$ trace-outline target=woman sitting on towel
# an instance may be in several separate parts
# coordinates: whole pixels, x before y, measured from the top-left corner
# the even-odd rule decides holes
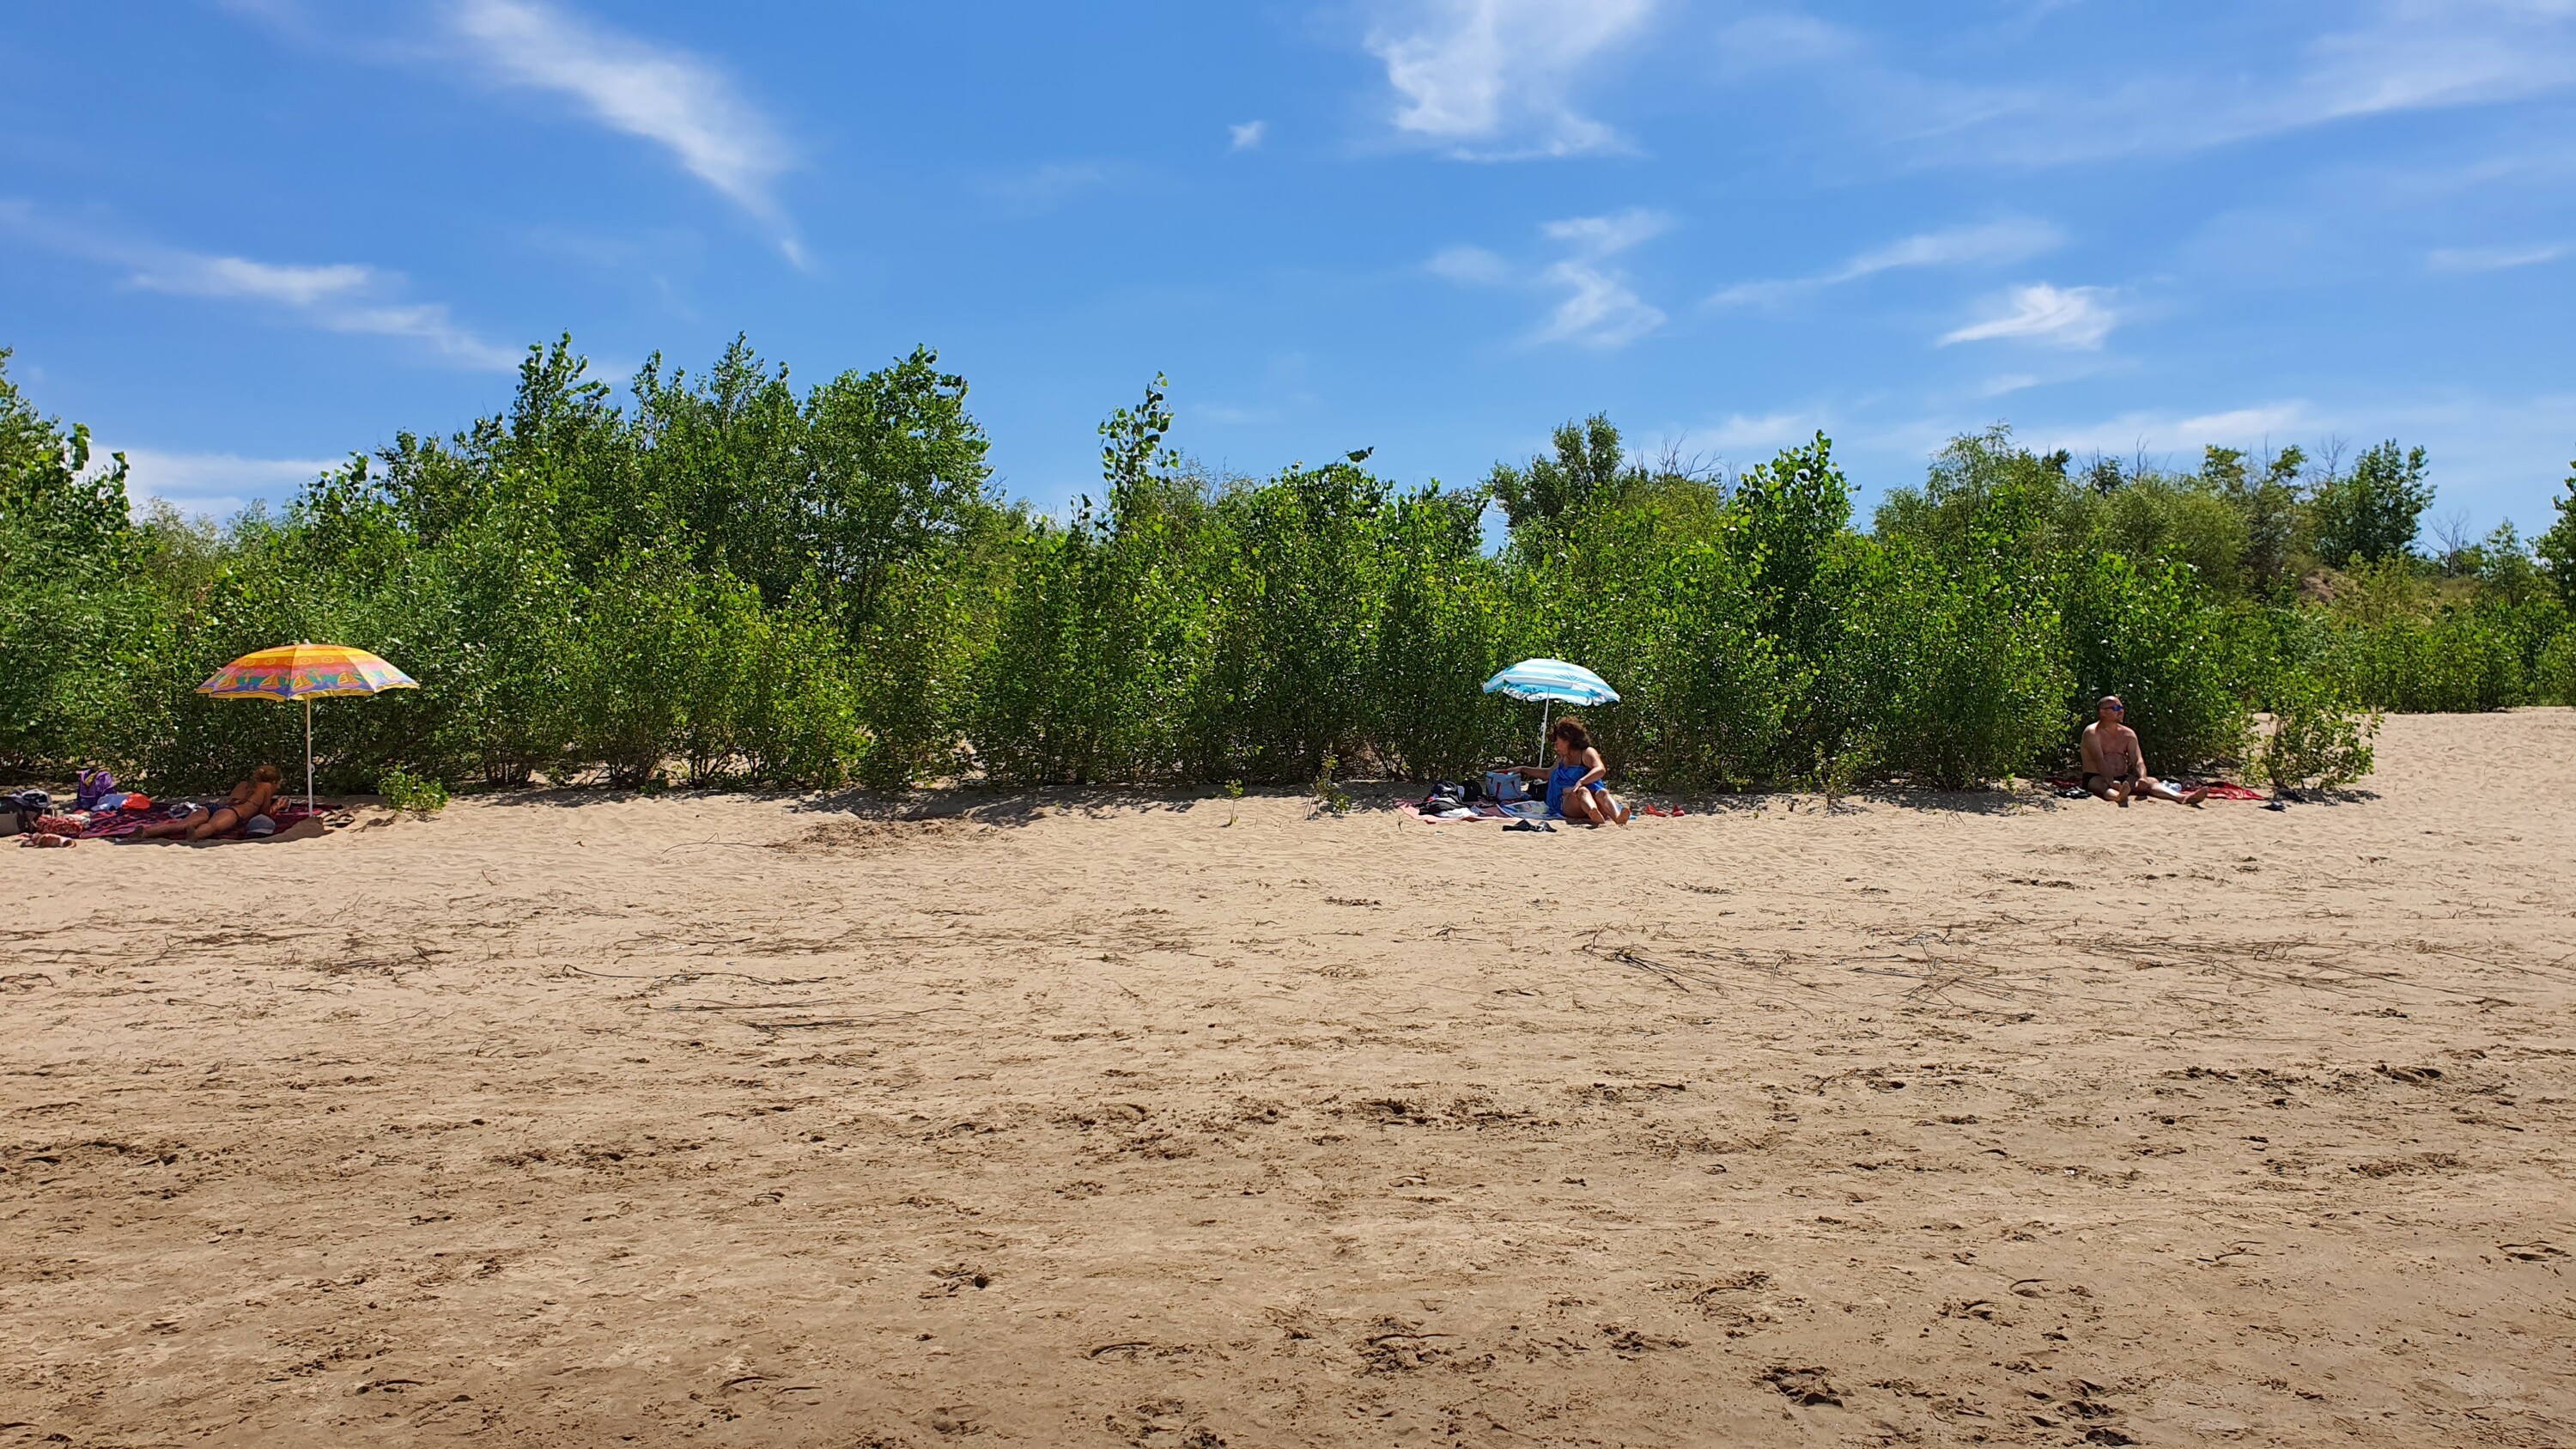
[[[223,834],[269,812],[275,801],[281,777],[277,766],[264,764],[256,768],[249,779],[236,784],[221,804],[192,806],[183,817],[147,826],[138,832],[136,838],[161,838],[183,836],[194,841]]]
[[[1515,767],[1526,778],[1547,780],[1546,799],[1549,814],[1594,827],[1603,823],[1627,824],[1632,816],[1631,808],[1614,800],[1606,789],[1606,764],[1581,720],[1570,716],[1554,722],[1550,736],[1558,762],[1553,766]]]

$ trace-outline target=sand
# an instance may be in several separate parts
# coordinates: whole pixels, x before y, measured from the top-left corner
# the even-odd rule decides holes
[[[2561,1444],[2576,1442],[2576,837],[2563,787],[2576,713],[2392,718],[2368,796],[2277,813],[1978,795],[1848,805],[1776,796],[1626,830],[1534,836],[1400,818],[1383,792],[1338,820],[1289,797],[509,798],[278,845],[0,850],[0,988],[0,1444],[984,1445]]]

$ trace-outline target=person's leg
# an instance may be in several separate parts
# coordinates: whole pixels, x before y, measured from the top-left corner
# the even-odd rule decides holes
[[[1597,813],[1596,818],[1604,822],[1621,825],[1628,823],[1632,813],[1631,808],[1620,802],[1603,786],[1596,786],[1585,793],[1590,797],[1588,802]]]
[[[188,813],[176,819],[158,822],[144,827],[136,833],[136,838],[144,839],[173,837],[183,835],[198,821],[206,816],[207,812],[201,807],[191,807]]]
[[[1602,823],[1602,813],[1592,790],[1576,787],[1565,790],[1562,795],[1560,807],[1565,818],[1574,823],[1596,825]]]
[[[2083,787],[2096,798],[2108,801],[2115,800],[2111,781],[2106,777],[2099,774],[2088,773],[2083,776]]]
[[[2205,787],[2186,793],[2171,784],[2154,777],[2146,777],[2141,781],[2139,789],[2147,798],[2156,799],[2198,807],[2209,792]]]

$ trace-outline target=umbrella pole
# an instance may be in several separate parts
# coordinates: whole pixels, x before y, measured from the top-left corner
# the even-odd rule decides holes
[[[1542,726],[1539,742],[1539,756],[1542,763],[1546,763],[1549,715],[1552,708],[1552,701],[1543,701]]]
[[[314,803],[312,737],[312,700],[308,697],[305,701],[305,728],[307,791],[307,814],[313,813]]]

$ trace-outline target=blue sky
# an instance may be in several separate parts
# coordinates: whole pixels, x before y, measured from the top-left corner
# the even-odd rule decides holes
[[[39,402],[136,459],[136,487],[211,512],[288,494],[323,461],[499,409],[521,348],[566,329],[613,379],[654,350],[695,370],[740,330],[808,383],[930,343],[971,380],[1004,487],[1050,508],[1093,483],[1098,419],[1168,372],[1185,450],[1247,473],[1361,447],[1401,481],[1470,483],[1568,417],[1607,408],[1635,447],[1745,465],[1821,426],[1835,436],[1865,497],[1912,480],[1945,435],[2009,419],[2032,443],[2190,463],[2202,444],[2426,443],[2443,516],[2540,524],[2576,445],[2576,0],[1735,4],[1663,0],[1427,0],[1049,5],[490,0],[24,0],[0,20],[0,341]]]

